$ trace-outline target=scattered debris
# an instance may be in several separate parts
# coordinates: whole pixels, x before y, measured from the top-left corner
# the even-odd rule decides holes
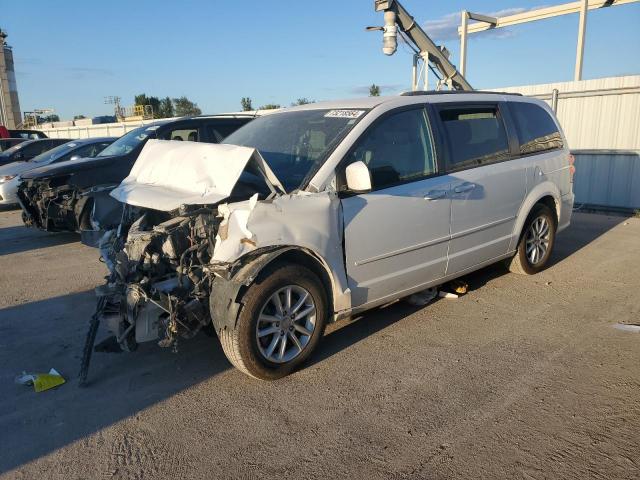
[[[549,286],[553,283],[551,281],[547,281],[545,284],[547,286]]]
[[[451,281],[447,285],[447,290],[451,290],[454,294],[455,293],[459,295],[463,295],[467,293],[469,289],[468,283],[460,279],[456,279]]]
[[[438,295],[442,298],[455,299],[459,298],[459,295],[455,293],[440,291]]]
[[[425,306],[431,302],[437,296],[438,292],[437,288],[432,287],[413,294],[406,298],[406,300],[409,304],[420,307]]]
[[[40,392],[54,388],[65,383],[65,380],[59,372],[58,372],[53,368],[47,373],[28,374],[24,372],[15,379],[15,382],[22,385],[33,385],[36,392]]]
[[[614,328],[624,331],[640,333],[640,324],[631,324],[615,323],[617,324],[613,324]]]

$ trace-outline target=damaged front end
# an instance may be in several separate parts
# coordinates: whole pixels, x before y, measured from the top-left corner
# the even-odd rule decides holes
[[[144,211],[128,230],[125,243],[116,233],[108,232],[102,240],[100,246],[105,260],[112,270],[111,281],[97,290],[98,296],[103,297],[101,317],[123,350],[132,351],[139,342],[157,341],[162,348],[172,346],[177,349],[177,338],[190,338],[202,328],[211,324],[208,303],[212,271],[209,264],[213,254],[214,240],[221,220],[215,208],[199,208],[173,216],[164,212],[149,210]]]
[[[31,226],[48,231],[75,231],[79,230],[78,220],[86,204],[86,198],[81,196],[77,189],[68,183],[69,175],[45,178],[31,179],[25,179],[18,188],[18,197],[23,210],[22,218],[26,226]]]
[[[252,248],[251,232],[242,233],[243,224],[260,196],[272,197],[281,187],[275,178],[253,149],[223,145],[190,144],[151,140],[145,147],[129,176],[110,195],[125,204],[120,225],[116,228],[105,232],[97,242],[102,258],[111,272],[107,283],[96,290],[99,299],[96,317],[98,322],[105,322],[121,350],[132,351],[138,343],[156,341],[160,346],[177,348],[179,338],[190,338],[203,328],[212,326],[209,305],[209,295],[214,277],[227,275],[232,262],[219,261],[230,253],[225,240],[229,232],[240,231],[241,246]],[[174,175],[177,170],[172,163],[176,158],[182,161],[186,154],[199,160],[181,180]],[[261,178],[263,188],[254,188],[239,181],[241,174],[251,172],[252,178]],[[226,199],[237,199],[236,204],[219,203]],[[218,183],[203,184],[203,179],[214,179]]]

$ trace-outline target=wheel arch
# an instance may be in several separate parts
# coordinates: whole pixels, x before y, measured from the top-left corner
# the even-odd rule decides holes
[[[319,255],[307,248],[298,246],[280,246],[278,247],[267,247],[253,251],[237,260],[234,264],[228,279],[217,275],[212,282],[209,302],[212,320],[216,331],[235,327],[242,304],[242,297],[245,291],[258,279],[276,265],[287,263],[303,265],[316,274],[324,286],[327,296],[329,318],[333,318],[334,310],[334,303],[337,285],[327,262]]]
[[[529,192],[519,210],[517,215],[511,249],[515,248],[520,237],[526,221],[534,206],[541,203],[549,207],[555,215],[556,225],[560,217],[561,199],[560,191],[557,186],[551,182],[545,182],[538,185]]]

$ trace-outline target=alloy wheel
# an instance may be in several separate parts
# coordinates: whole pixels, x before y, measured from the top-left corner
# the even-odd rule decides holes
[[[316,306],[310,293],[305,289],[297,285],[288,285],[279,289],[270,296],[262,307],[256,325],[256,338],[259,352],[267,361],[275,363],[285,363],[292,360],[302,353],[309,342],[316,328]]]
[[[538,216],[531,224],[527,231],[525,244],[526,246],[526,256],[531,265],[538,265],[546,255],[550,244],[551,231],[549,222],[546,216]]]

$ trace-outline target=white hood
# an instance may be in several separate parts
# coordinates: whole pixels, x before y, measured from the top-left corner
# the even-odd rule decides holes
[[[258,151],[253,148],[232,145],[160,140],[149,140],[138,157],[130,173],[110,195],[122,203],[169,212],[185,204],[212,204],[222,201],[230,195],[242,172],[249,163],[253,162],[270,187],[284,193],[284,188],[264,160]]]

